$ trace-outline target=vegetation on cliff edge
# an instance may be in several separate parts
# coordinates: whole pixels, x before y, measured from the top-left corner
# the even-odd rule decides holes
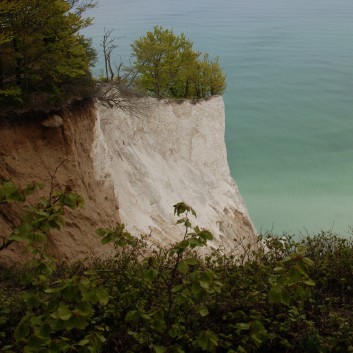
[[[92,23],[90,18],[83,18],[83,14],[94,5],[92,1],[70,0],[18,0],[16,1],[1,1],[0,6],[0,25],[1,29],[0,42],[0,104],[4,107],[11,105],[15,106],[44,107],[56,106],[75,99],[81,99],[88,95],[89,88],[92,84],[89,69],[95,58],[95,53],[89,41],[78,32]]]
[[[119,105],[120,100],[134,92],[160,97],[197,99],[223,93],[226,83],[217,58],[212,61],[207,53],[203,54],[192,49],[192,42],[186,38],[184,34],[175,35],[172,30],[155,27],[153,32],[149,32],[133,43],[131,58],[135,61],[128,67],[122,64],[117,65],[112,54],[118,46],[111,35],[113,31],[105,31],[101,45],[105,64],[105,76],[98,79],[93,79],[90,68],[96,61],[96,53],[89,39],[80,34],[81,30],[92,23],[92,18],[84,17],[86,11],[95,6],[94,0],[23,0],[9,1],[0,1],[0,107],[3,113],[10,111],[49,110],[59,108],[75,101],[87,98],[97,98],[111,105]]]
[[[136,84],[140,86],[150,94],[154,96],[162,97],[197,99],[223,93],[225,86],[225,77],[222,73],[218,60],[212,61],[207,53],[202,56],[200,52],[193,50],[193,43],[182,34],[178,36],[171,30],[156,26],[152,32],[148,32],[145,36],[138,39],[132,45],[132,57],[135,59],[134,64],[134,69],[138,73]]]

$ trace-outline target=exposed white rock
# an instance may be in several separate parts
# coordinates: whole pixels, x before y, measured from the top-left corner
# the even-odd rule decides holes
[[[57,128],[63,125],[63,120],[61,116],[57,115],[53,115],[43,121],[42,124],[44,126],[50,128]]]
[[[133,234],[151,233],[154,240],[164,243],[174,242],[182,237],[183,229],[175,224],[176,219],[173,213],[173,204],[183,201],[191,205],[197,213],[194,223],[213,232],[215,238],[214,245],[232,246],[234,239],[245,238],[246,243],[251,242],[255,239],[255,231],[242,198],[235,183],[230,175],[224,138],[225,122],[224,105],[222,97],[215,97],[195,104],[189,101],[179,103],[149,98],[136,100],[134,108],[129,111],[97,105],[98,117],[96,129],[96,140],[93,151],[97,178],[103,180],[112,177],[119,207],[121,220]]]

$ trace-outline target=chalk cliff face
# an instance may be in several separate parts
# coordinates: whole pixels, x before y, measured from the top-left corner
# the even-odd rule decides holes
[[[224,138],[225,122],[224,106],[222,97],[215,97],[195,104],[187,100],[181,103],[152,99],[137,100],[130,109],[125,111],[98,106],[98,121],[101,127],[96,129],[94,152],[95,167],[97,178],[101,180],[112,178],[117,200],[119,204],[121,221],[126,224],[128,229],[134,234],[145,233],[150,234],[156,242],[169,243],[181,238],[184,230],[177,226],[173,214],[173,205],[181,201],[186,202],[194,208],[197,214],[194,223],[213,232],[215,238],[213,246],[224,245],[228,248],[234,246],[233,238],[253,242],[255,232],[242,198],[235,183],[230,175]]]
[[[193,223],[212,231],[215,236],[213,246],[225,245],[228,249],[234,245],[233,239],[243,239],[250,244],[255,238],[255,232],[243,201],[235,184],[230,176],[224,140],[224,108],[221,96],[195,104],[188,102],[178,103],[152,99],[139,99],[131,101],[130,108],[125,110],[89,104],[59,113],[61,117],[51,117],[35,114],[10,120],[0,119],[0,178],[9,179],[22,186],[34,181],[44,181],[46,186],[37,197],[49,194],[51,176],[58,165],[62,163],[55,176],[55,183],[70,187],[84,197],[85,205],[83,209],[68,212],[66,226],[60,234],[52,233],[51,250],[58,257],[70,261],[85,257],[110,255],[112,247],[100,245],[94,229],[104,226],[112,226],[121,220],[133,234],[150,233],[153,242],[167,244],[181,239],[183,232],[180,226],[175,225],[176,218],[173,214],[173,204],[183,201],[191,205],[199,215]],[[21,211],[18,205],[0,205],[0,244],[19,222]],[[20,247],[12,245],[7,249],[0,252],[0,262],[19,261],[23,258]]]

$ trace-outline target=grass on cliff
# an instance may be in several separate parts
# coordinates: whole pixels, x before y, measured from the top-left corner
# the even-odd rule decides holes
[[[24,242],[33,258],[20,269],[2,269],[0,279],[0,346],[2,352],[110,352],[196,353],[200,352],[241,353],[306,353],[353,352],[353,240],[342,239],[330,233],[323,233],[297,241],[291,236],[279,238],[269,235],[260,238],[256,248],[242,248],[243,255],[225,254],[224,249],[209,250],[208,255],[200,256],[199,249],[203,251],[212,237],[211,233],[192,224],[194,211],[190,206],[180,202],[174,206],[177,221],[180,225],[183,239],[167,248],[152,246],[146,237],[134,238],[120,225],[113,229],[99,229],[98,234],[103,244],[113,244],[117,251],[114,258],[70,265],[60,264],[46,252],[46,236],[51,228],[60,228],[65,216],[65,207],[77,208],[83,200],[69,190],[53,193],[51,199],[29,207],[24,215],[23,222],[10,237],[11,242]],[[32,192],[33,187],[21,191],[6,181],[2,187],[3,203],[25,200],[25,195]]]

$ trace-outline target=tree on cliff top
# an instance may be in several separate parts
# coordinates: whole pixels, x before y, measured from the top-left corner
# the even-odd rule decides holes
[[[53,104],[68,100],[74,96],[82,96],[82,89],[90,82],[89,67],[94,57],[94,52],[91,47],[89,41],[78,33],[92,22],[90,18],[83,18],[83,13],[95,5],[89,0],[18,0],[12,1],[6,0],[0,2],[0,101],[8,104],[11,98],[21,105],[25,100],[33,105],[43,101]]]
[[[156,26],[153,32],[149,32],[144,36],[135,41],[132,45],[132,56],[135,60],[134,65],[135,69],[139,74],[137,80],[137,85],[148,91],[153,96],[162,97],[185,98],[201,98],[222,93],[226,87],[225,79],[217,59],[213,62],[206,53],[200,60],[201,53],[193,50],[193,43],[182,34],[178,36],[171,30]]]

